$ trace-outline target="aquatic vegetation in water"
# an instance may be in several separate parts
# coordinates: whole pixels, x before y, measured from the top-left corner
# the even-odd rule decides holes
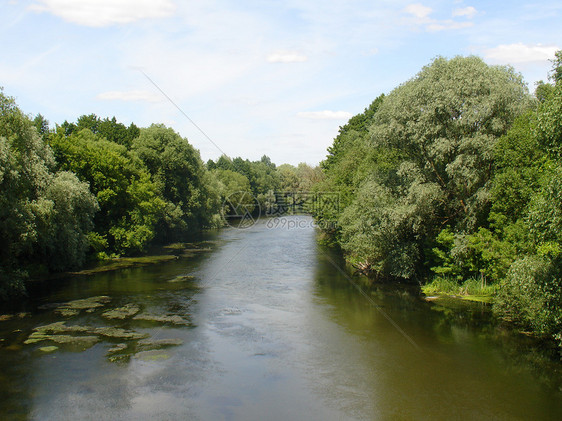
[[[121,320],[135,316],[140,310],[139,306],[135,304],[127,304],[124,306],[105,311],[101,316],[108,319],[119,319]]]
[[[57,346],[47,346],[39,348],[39,352],[40,351],[47,353],[53,352],[59,349]]]
[[[5,321],[11,320],[15,318],[19,318],[21,319],[30,316],[30,313],[20,312],[21,313],[14,314],[10,314],[0,315],[0,322]]]
[[[68,317],[74,316],[78,314],[84,310],[87,312],[92,312],[96,309],[102,307],[106,304],[111,301],[111,298],[107,296],[96,296],[83,299],[73,300],[58,306],[55,310],[55,312],[63,316]]]
[[[171,357],[168,353],[160,351],[161,350],[152,350],[150,351],[143,351],[136,354],[133,356],[137,359],[145,361],[152,361],[165,360]]]
[[[208,246],[215,243],[208,241],[196,243],[174,243],[163,247],[169,250],[188,252],[195,252],[193,253],[202,252],[207,252],[213,250]]]
[[[153,356],[164,355],[169,359],[169,354],[165,354],[160,351],[165,348],[182,345],[183,341],[179,339],[160,339],[156,340],[152,339],[145,339],[134,343],[127,344],[123,343],[117,344],[107,351],[107,357],[112,362],[127,362],[132,356],[142,359],[146,359],[142,356]],[[147,358],[149,360],[160,359],[162,358]]]
[[[189,320],[185,319],[178,315],[156,315],[144,314],[140,314],[133,317],[133,320],[137,320],[154,322],[163,323],[168,323],[176,325],[181,325],[190,326],[191,324]]]
[[[177,259],[177,256],[173,255],[158,255],[156,256],[149,256],[133,257],[112,259],[96,267],[75,272],[72,274],[79,275],[92,275],[98,273],[113,271],[117,270],[143,266],[165,262]]]
[[[192,281],[196,278],[194,276],[184,275],[180,276],[178,276],[168,281],[170,283],[176,283]]]
[[[30,344],[43,341],[51,341],[60,344],[66,344],[80,348],[84,350],[94,345],[101,340],[96,336],[77,336],[61,334],[49,334],[34,332],[30,336],[23,344]]]
[[[151,339],[148,339],[137,342],[137,350],[142,351],[155,350],[169,347],[174,346],[179,346],[184,342],[180,339],[156,339],[158,340]]]
[[[149,333],[141,333],[114,327],[101,327],[92,329],[92,333],[113,339],[117,339],[134,340],[143,339],[149,337]]]
[[[113,345],[107,352],[107,356],[110,361],[128,361],[132,355],[143,352],[154,351],[173,346],[181,345],[183,341],[179,339],[150,339],[148,333],[139,332],[111,326],[98,327],[90,326],[68,325],[63,320],[34,328],[34,330],[24,342],[25,346],[40,342],[49,341],[58,345],[62,345],[82,351],[87,349],[103,340],[118,340],[127,341]],[[163,323],[184,324],[190,323],[179,316],[159,316],[143,315],[146,320],[155,321]],[[37,348],[43,352],[52,352],[58,350],[58,346],[53,345]]]
[[[108,350],[108,354],[113,354],[124,350],[127,349],[127,344],[123,343],[120,343],[113,346],[113,347]]]
[[[98,336],[91,336],[91,330],[90,328],[82,326],[66,326],[64,322],[56,322],[48,325],[40,326],[35,328],[33,333],[24,342],[24,344],[31,344],[44,341],[51,341],[60,344],[69,344],[84,349],[86,349],[92,346],[100,340]],[[79,333],[90,334],[83,336],[70,334],[78,334]]]
[[[57,322],[47,325],[36,327],[24,344],[31,344],[44,341],[50,341],[61,344],[67,344],[76,345],[83,348],[88,348],[101,340],[99,336],[111,339],[138,340],[147,338],[150,335],[146,334],[114,327],[94,327],[73,325],[68,327],[64,322]]]

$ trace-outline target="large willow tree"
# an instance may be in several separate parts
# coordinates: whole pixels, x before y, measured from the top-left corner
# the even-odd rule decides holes
[[[340,218],[342,229],[342,245],[352,260],[362,261],[381,274],[408,278],[414,275],[425,259],[423,246],[443,228],[450,227],[457,232],[471,231],[486,220],[489,204],[488,197],[489,181],[492,175],[493,149],[496,140],[505,133],[515,119],[528,106],[529,96],[521,76],[508,67],[489,66],[477,57],[456,57],[452,59],[438,58],[419,72],[417,76],[395,89],[386,97],[374,116],[368,147],[373,151],[392,151],[401,158],[393,164],[396,177],[377,177],[377,163],[365,180],[355,200]]]

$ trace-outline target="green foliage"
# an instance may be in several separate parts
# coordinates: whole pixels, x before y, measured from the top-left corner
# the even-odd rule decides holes
[[[458,252],[463,249],[462,237],[456,236],[448,226],[438,234],[435,240],[436,246],[432,248],[433,260],[436,265],[430,269],[440,277],[448,280],[453,279],[458,282],[465,278],[466,275],[464,266],[461,258],[462,254]]]
[[[342,228],[340,244],[352,262],[366,264],[376,273],[388,277],[410,278],[415,274],[420,251],[413,235],[408,229],[408,222],[415,212],[414,207],[400,203],[390,190],[372,181],[368,181],[360,189],[357,196],[362,199],[356,201],[344,210],[338,222]]]
[[[55,161],[51,149],[39,135],[37,128],[48,130],[45,118],[38,116],[33,123],[17,106],[12,98],[5,96],[0,90],[0,241],[3,245],[0,249],[0,294],[4,298],[10,294],[23,292],[28,269],[32,265],[53,270],[62,270],[79,266],[85,258],[88,231],[92,228],[92,219],[98,203],[89,191],[87,184],[81,183],[72,173],[53,173]]]
[[[498,288],[494,285],[485,284],[482,279],[470,278],[462,282],[456,280],[448,277],[436,276],[432,281],[422,286],[422,291],[427,295],[452,295],[465,296],[465,298],[472,298],[474,301],[476,297],[493,297],[497,292]],[[489,301],[487,300],[479,299],[476,301]]]
[[[352,117],[347,124],[340,128],[338,136],[334,140],[333,144],[328,149],[328,154],[326,158],[321,164],[322,168],[328,172],[333,167],[338,164],[341,158],[348,154],[353,147],[350,143],[353,143],[356,139],[367,135],[374,116],[384,99],[384,93],[373,101],[364,111],[364,112]]]
[[[461,287],[458,280],[445,276],[436,276],[433,280],[422,287],[422,291],[427,295],[444,294],[450,295],[454,295],[459,294]]]
[[[562,331],[562,283],[560,262],[537,256],[528,256],[514,262],[500,287],[494,308],[497,313],[506,319],[518,322],[525,328],[529,328],[540,334],[551,335],[560,335]]]
[[[172,129],[161,125],[152,125],[148,128],[142,129],[139,136],[133,141],[131,148],[135,155],[139,157],[146,167],[157,185],[162,197],[166,201],[165,216],[159,228],[162,237],[169,240],[182,238],[189,233],[193,233],[209,225],[212,215],[218,212],[215,193],[210,191],[206,181],[204,165],[200,158],[199,153],[188,142]],[[209,197],[215,195],[215,201],[206,201]]]
[[[90,193],[88,184],[80,181],[73,173],[63,171],[56,174],[45,192],[43,205],[46,211],[42,213],[42,219],[36,223],[41,227],[37,245],[38,253],[48,265],[51,270],[60,271],[72,268],[78,268],[83,264],[89,244],[88,239],[88,233],[93,227],[94,214],[100,208],[94,196]]]
[[[504,215],[508,221],[502,221],[503,224],[516,221],[527,213],[529,202],[535,191],[539,188],[544,170],[548,163],[546,155],[540,148],[536,139],[532,134],[533,128],[536,123],[535,113],[527,113],[516,120],[507,134],[499,139],[494,148],[494,161],[496,169],[491,189],[492,212]]]
[[[140,129],[133,123],[128,127],[121,123],[117,122],[116,117],[101,119],[94,114],[83,115],[78,118],[76,123],[70,123],[66,121],[60,126],[58,126],[58,131],[64,133],[65,137],[84,129],[88,129],[94,134],[99,135],[107,140],[129,147],[134,139],[140,135]]]
[[[498,280],[503,278],[509,269],[511,264],[517,257],[517,247],[512,242],[499,239],[494,233],[487,229],[480,227],[477,232],[468,237],[468,249],[471,251],[472,261],[469,261],[471,272],[479,272],[481,276],[493,280]]]
[[[158,188],[139,159],[130,154],[126,147],[106,140],[95,135],[88,128],[67,136],[60,132],[50,138],[60,169],[74,172],[81,181],[88,182],[99,203],[100,211],[95,218],[95,231],[99,236],[107,241],[109,251],[120,253],[138,252],[144,250],[155,235],[155,227],[162,215],[165,204],[159,194]]]
[[[536,127],[536,137],[538,142],[550,153],[553,158],[558,159],[562,158],[562,120],[560,117],[562,114],[562,82],[558,82],[550,95],[545,101],[540,104],[538,112],[538,119]]]
[[[38,133],[42,138],[44,141],[48,141],[48,136],[50,132],[48,119],[46,121],[45,117],[40,114],[36,114],[38,115],[34,118],[33,123]]]
[[[549,76],[552,81],[556,84],[559,84],[562,80],[562,50],[559,50],[555,52],[555,57],[552,61],[553,67],[552,65],[552,70]]]
[[[415,171],[415,182],[421,185],[434,185],[442,191],[443,201],[435,219],[426,221],[429,226],[446,223],[456,229],[473,229],[485,221],[488,203],[487,185],[492,175],[493,149],[496,139],[505,133],[513,121],[524,109],[528,101],[526,89],[519,75],[509,68],[488,66],[478,57],[457,57],[450,60],[439,58],[425,68],[413,79],[395,89],[385,100],[376,114],[372,131],[373,146],[384,146],[401,150],[407,154],[403,161]]]
[[[530,99],[520,76],[510,68],[486,65],[481,59],[474,57],[457,57],[451,60],[437,58],[414,78],[395,89],[387,96],[377,98],[365,113],[353,119],[340,132],[323,164],[327,179],[317,188],[340,192],[343,214],[339,215],[318,215],[318,219],[336,218],[340,229],[336,237],[349,258],[367,263],[378,275],[409,278],[426,273],[431,265],[436,273],[457,278],[500,273],[506,269],[496,253],[504,253],[505,244],[494,241],[492,251],[485,248],[492,245],[489,232],[477,230],[486,226],[490,205],[490,183],[493,175],[494,147],[499,137],[505,134],[517,116],[529,106]],[[490,266],[482,271],[479,266],[484,263]]]
[[[338,194],[339,200],[339,207],[318,207],[315,216],[319,224],[328,227],[333,227],[335,222],[340,218],[344,210],[353,202],[362,183],[369,177],[372,172],[383,173],[395,174],[397,167],[393,153],[383,148],[371,149],[368,144],[369,130],[374,116],[384,99],[384,95],[380,95],[362,113],[352,117],[348,123],[340,128],[338,136],[334,139],[334,143],[328,150],[328,156],[320,165],[323,171],[323,177],[318,177],[319,181],[312,189],[322,193],[326,192]],[[335,241],[339,241],[341,231],[336,228],[331,231]]]
[[[531,200],[527,219],[531,235],[536,244],[540,244],[548,242],[562,243],[562,167],[556,166],[545,179],[543,185],[539,191],[535,194]]]
[[[226,181],[226,173],[230,176],[234,174],[242,175],[249,183],[250,187],[250,193],[249,198],[254,198],[259,202],[261,209],[267,209],[275,198],[273,193],[280,190],[281,184],[281,173],[268,157],[264,155],[259,161],[253,161],[245,160],[239,157],[232,159],[223,154],[215,163],[210,160],[207,164],[207,168],[211,168],[215,170],[215,175],[219,175],[221,183],[226,186],[221,188],[223,203],[229,192],[234,192],[229,186],[230,182]],[[232,183],[237,184],[241,183],[240,177],[235,177]],[[240,191],[245,192],[245,186]]]

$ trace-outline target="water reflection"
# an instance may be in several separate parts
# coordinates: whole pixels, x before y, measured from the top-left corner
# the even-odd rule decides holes
[[[425,302],[414,289],[381,284],[363,287],[373,301],[374,305],[356,293],[355,288],[344,275],[336,274],[322,260],[329,262],[335,258],[328,249],[320,248],[320,254],[328,254],[325,258],[320,257],[316,275],[315,290],[317,301],[323,304],[323,313],[350,334],[345,341],[338,339],[338,344],[345,349],[342,360],[333,365],[331,376],[335,382],[349,382],[350,376],[362,391],[370,391],[372,403],[362,415],[367,418],[374,415],[383,419],[560,419],[562,412],[560,365],[542,354],[538,354],[528,347],[530,343],[514,333],[501,329],[493,320],[485,304],[454,301],[439,304]],[[421,348],[418,352],[381,314],[378,308],[385,312]],[[322,365],[334,364],[334,353],[322,354]],[[353,364],[345,366],[346,355],[353,355]],[[359,373],[355,365],[360,364],[364,373]],[[533,365],[528,362],[537,358],[540,363]],[[346,370],[340,369],[343,363]]]

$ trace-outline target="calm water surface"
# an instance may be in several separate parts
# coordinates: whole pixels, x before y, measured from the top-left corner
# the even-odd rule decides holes
[[[246,230],[226,229],[208,236],[210,250],[158,265],[71,278],[59,283],[57,290],[26,304],[31,315],[0,321],[0,419],[65,420],[163,420],[193,419],[210,420],[374,420],[449,420],[453,419],[562,420],[561,365],[532,351],[533,343],[491,325],[485,307],[468,304],[462,309],[425,302],[415,293],[403,289],[365,288],[367,300],[334,265],[342,265],[338,257],[319,245],[309,217],[294,216],[291,230],[287,224],[271,229],[265,220]],[[181,345],[139,353],[135,342],[109,337],[82,351],[72,344],[59,344],[59,350],[47,353],[38,349],[54,344],[48,341],[24,344],[34,328],[58,321],[92,328],[110,326],[150,335],[150,339],[181,339]],[[127,318],[114,320],[102,317],[102,312],[128,304],[138,305],[141,315],[180,316],[185,324]],[[64,317],[56,313],[54,307],[68,301],[102,295],[112,299],[99,308]],[[121,342],[129,347],[123,358],[112,362],[108,350]],[[192,281],[168,282],[182,275],[194,276]]]

